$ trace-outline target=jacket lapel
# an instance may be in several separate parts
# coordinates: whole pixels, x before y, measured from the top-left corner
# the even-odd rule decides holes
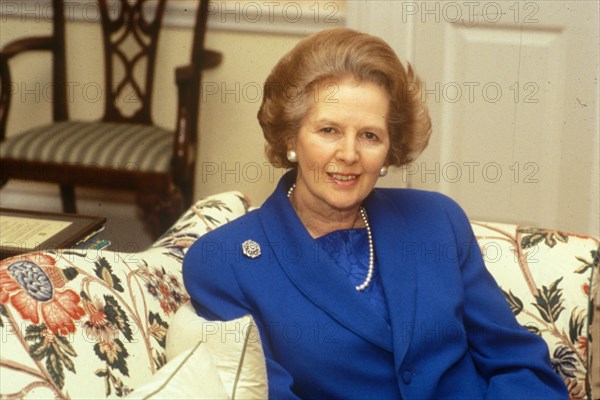
[[[310,235],[296,214],[287,198],[287,190],[292,183],[293,175],[288,173],[280,182],[276,190],[259,209],[261,223],[270,244],[276,260],[290,280],[310,301],[348,329],[367,340],[388,351],[393,351],[390,327],[384,319],[373,311],[370,306],[348,282],[347,278],[328,255]]]
[[[401,364],[407,352],[412,336],[415,319],[419,264],[416,264],[414,254],[410,257],[406,253],[411,250],[410,244],[414,243],[416,236],[408,221],[410,211],[405,208],[400,208],[384,191],[374,190],[365,201],[365,206],[371,226],[376,254],[376,268],[379,268],[385,297],[388,305],[391,326],[394,333],[393,338],[394,357],[397,367]]]

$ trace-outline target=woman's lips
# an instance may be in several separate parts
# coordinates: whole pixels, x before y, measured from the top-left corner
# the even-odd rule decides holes
[[[356,183],[358,181],[359,175],[351,174],[327,173],[329,174],[327,174],[332,180],[332,181],[338,184],[345,185],[352,185]]]

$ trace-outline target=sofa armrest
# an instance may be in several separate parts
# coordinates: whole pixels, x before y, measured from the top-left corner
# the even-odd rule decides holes
[[[167,329],[176,310],[189,299],[182,282],[181,262],[188,247],[202,234],[247,212],[248,200],[240,193],[231,192],[209,197],[193,205],[179,220],[152,248],[140,253],[130,253],[95,250],[64,249],[25,254],[0,261],[0,347],[0,397],[85,398],[100,398],[125,395],[146,381],[166,363],[165,349]]]
[[[596,238],[552,230],[496,223],[471,222],[487,267],[501,288],[519,323],[544,339],[548,345],[553,368],[564,379],[572,398],[592,398],[590,392],[591,382],[598,379],[599,369],[592,368],[592,354],[597,351],[598,344],[592,345],[592,323],[595,309],[593,296],[598,291],[599,248],[600,242]]]
[[[246,213],[250,210],[251,204],[247,196],[237,191],[231,191],[207,197],[198,201],[189,208],[151,247],[148,251],[153,252],[159,252],[170,256],[181,262],[190,245],[204,234]]]

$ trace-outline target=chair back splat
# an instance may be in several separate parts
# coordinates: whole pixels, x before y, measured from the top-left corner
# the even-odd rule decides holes
[[[147,15],[143,7],[144,1],[138,0],[133,3],[126,0],[122,0],[110,10],[106,0],[100,0],[99,3],[103,35],[106,79],[104,93],[108,94],[105,98],[105,112],[103,120],[107,122],[127,122],[147,124],[152,124],[151,110],[155,67],[158,42],[166,1],[159,0],[154,9],[154,15]],[[136,76],[133,71],[139,68],[143,68],[142,79]],[[122,76],[118,76],[117,63],[122,67]],[[132,110],[123,109],[132,104],[136,108]]]

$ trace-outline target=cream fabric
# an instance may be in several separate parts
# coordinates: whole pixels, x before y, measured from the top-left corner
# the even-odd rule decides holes
[[[216,370],[227,392],[228,398],[247,399],[267,399],[268,391],[265,360],[258,329],[252,317],[248,315],[231,321],[208,321],[198,316],[190,302],[181,306],[174,316],[167,334],[166,347],[167,361],[177,358],[199,340],[206,346],[216,363]]]
[[[231,398],[226,391],[217,372],[216,364],[209,348],[199,339],[192,348],[182,352],[157,372],[150,381],[132,392],[127,398],[132,399],[222,399]]]

